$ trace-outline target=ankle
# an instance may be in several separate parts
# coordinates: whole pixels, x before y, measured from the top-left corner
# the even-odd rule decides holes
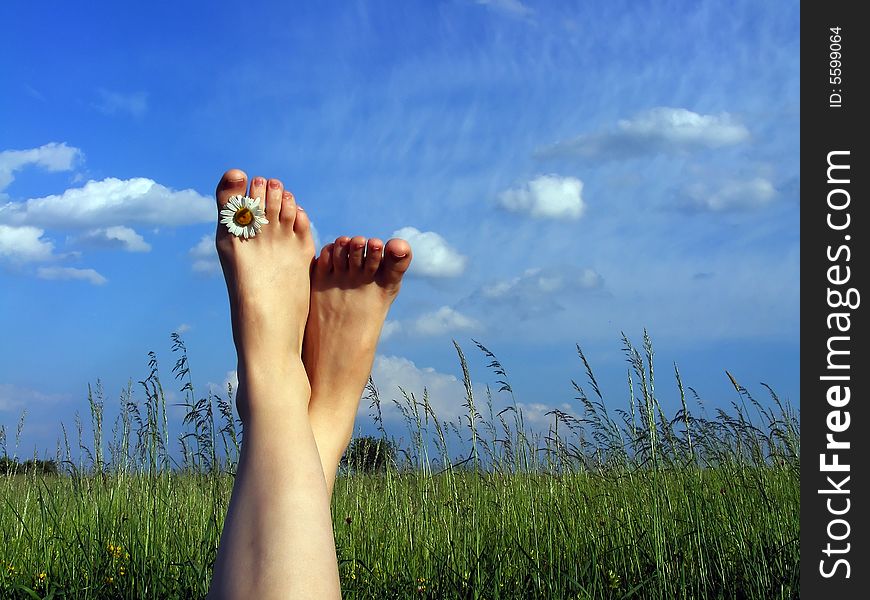
[[[269,418],[286,415],[295,419],[306,418],[310,396],[310,384],[300,361],[295,365],[270,363],[262,364],[257,367],[245,366],[240,359],[238,370],[237,408],[244,423],[253,415]]]

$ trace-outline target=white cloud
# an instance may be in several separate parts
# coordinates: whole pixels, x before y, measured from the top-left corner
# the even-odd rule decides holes
[[[100,101],[97,105],[98,109],[105,114],[110,115],[114,115],[122,113],[126,113],[138,118],[144,115],[148,108],[147,95],[143,92],[136,92],[127,94],[101,89],[99,91]]]
[[[77,280],[86,281],[94,285],[102,285],[106,283],[107,279],[93,269],[81,269],[70,267],[42,267],[37,270],[37,277],[49,280]]]
[[[211,393],[225,397],[231,385],[234,395],[238,387],[238,375],[236,370],[229,370],[226,374],[222,383],[218,384],[211,382],[207,383]]]
[[[479,329],[480,325],[477,321],[462,314],[447,306],[443,306],[436,311],[424,314],[419,317],[411,323],[410,330],[417,335],[426,336],[435,336],[455,331],[472,330]]]
[[[44,231],[38,228],[26,226],[22,227],[13,227],[0,224],[0,257],[27,262],[47,260],[53,257],[54,242],[42,238]]]
[[[689,186],[684,192],[688,207],[699,210],[717,212],[758,209],[770,204],[776,196],[776,190],[769,180],[760,177],[744,181],[727,181],[715,190],[710,190],[706,184],[700,183]]]
[[[84,240],[96,245],[120,248],[130,252],[147,252],[151,250],[151,245],[145,242],[144,238],[132,229],[124,226],[112,226],[112,227],[96,229],[90,231],[83,236]]]
[[[726,112],[716,115],[702,115],[683,108],[657,107],[636,115],[633,119],[620,120],[615,130],[582,135],[571,140],[557,143],[537,152],[538,156],[544,158],[564,156],[576,156],[592,159],[624,159],[653,154],[679,152],[699,148],[715,148],[732,145],[745,141],[749,138],[749,130]]]
[[[399,321],[391,320],[387,320],[383,325],[380,337],[381,340],[385,340],[400,332],[402,330],[402,326]]]
[[[727,113],[716,115],[701,115],[683,108],[658,107],[641,114],[632,120],[620,120],[619,129],[626,134],[643,138],[658,139],[678,145],[700,145],[710,147],[716,147],[736,144],[749,138],[749,132],[743,125],[738,123]]]
[[[415,363],[403,357],[377,355],[373,364],[372,377],[381,395],[381,406],[385,420],[398,419],[400,414],[391,401],[393,399],[403,400],[399,387],[410,393],[414,393],[418,400],[422,401],[423,389],[428,390],[429,402],[439,420],[451,420],[466,412],[462,405],[465,401],[466,392],[463,383],[454,376],[439,372],[430,367],[417,367]],[[367,401],[360,402],[359,416],[367,416],[372,412]]]
[[[186,323],[182,323],[177,327],[175,328],[175,332],[179,334],[183,334],[191,330],[192,327],[188,324]]]
[[[37,166],[52,172],[67,171],[72,170],[75,164],[82,154],[78,148],[68,146],[64,143],[49,143],[37,148],[25,150],[7,150],[0,153],[0,191],[4,190],[14,179],[14,173],[27,166]]]
[[[550,426],[554,425],[555,419],[555,415],[551,414],[546,414],[553,411],[555,407],[540,403],[527,403],[517,402],[517,407],[521,412],[523,417],[523,421],[526,426],[539,429],[546,429]],[[567,403],[562,403],[559,408],[562,412],[573,414],[571,405]]]
[[[0,207],[0,221],[10,224],[65,228],[88,228],[136,224],[175,226],[214,221],[216,209],[212,200],[191,189],[175,191],[146,178],[136,178],[125,180],[108,178],[101,181],[88,181],[83,187],[68,189],[62,194],[27,200],[23,203],[11,202]]]
[[[206,233],[194,247],[188,251],[193,260],[192,269],[197,272],[205,274],[215,274],[220,273],[221,269],[213,237]]]
[[[463,273],[467,263],[467,258],[449,245],[445,239],[435,232],[423,232],[413,227],[405,227],[394,232],[392,237],[401,238],[407,240],[411,246],[413,253],[413,260],[408,273],[420,276],[437,278],[456,277]]]
[[[239,382],[238,377],[237,370],[229,370],[226,375],[223,384],[223,389],[227,389],[231,385],[234,391],[238,388]]]
[[[476,0],[479,5],[484,5],[493,10],[513,16],[518,17],[525,17],[532,14],[533,10],[524,4],[519,0]]]
[[[499,204],[504,208],[512,212],[520,212],[529,214],[533,217],[558,219],[562,218],[577,219],[581,217],[585,210],[585,204],[582,196],[583,182],[577,178],[552,175],[544,175],[530,181],[521,187],[503,191],[499,196]]]

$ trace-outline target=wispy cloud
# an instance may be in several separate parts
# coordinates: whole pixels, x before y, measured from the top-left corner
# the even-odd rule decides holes
[[[113,227],[101,228],[92,230],[83,235],[81,240],[91,245],[109,248],[116,248],[131,252],[147,252],[151,250],[151,245],[146,242],[143,237],[131,228],[123,226],[111,226]]]
[[[0,383],[0,412],[5,411],[15,411],[26,408],[40,410],[49,405],[56,404],[70,398],[65,394],[53,394],[41,392],[37,390],[12,384],[4,383]]]
[[[64,143],[52,142],[36,148],[24,150],[7,150],[0,152],[0,192],[8,187],[14,179],[14,173],[28,166],[39,167],[51,172],[67,171],[72,170],[77,162],[83,156],[80,149],[68,146]]]
[[[46,97],[38,90],[31,86],[27,84],[23,84],[22,88],[27,94],[43,103],[46,102]]]
[[[37,270],[37,277],[49,280],[74,280],[85,281],[94,285],[104,285],[108,280],[93,269],[82,269],[70,267],[42,267]]]
[[[205,234],[196,245],[192,248],[188,252],[192,259],[192,269],[196,272],[209,275],[220,273],[221,269],[214,242],[214,239],[210,234]]]
[[[100,99],[96,105],[99,110],[105,114],[109,115],[128,114],[139,119],[148,111],[148,101],[147,94],[143,92],[123,93],[104,89],[100,89],[98,92]]]
[[[529,403],[517,402],[517,408],[521,411],[524,423],[528,424],[534,428],[541,429],[554,424],[555,417],[552,413],[556,407],[542,403],[536,402]],[[561,403],[558,408],[570,414],[575,412],[576,408],[567,403]]]
[[[482,327],[480,322],[459,312],[450,306],[443,306],[436,310],[425,313],[413,319],[399,320],[390,320],[385,322],[381,334],[381,340],[385,340],[396,335],[401,334],[424,337],[429,337],[464,331],[478,330]]]
[[[647,155],[677,153],[702,148],[715,148],[737,144],[749,139],[749,130],[728,113],[713,115],[702,115],[684,108],[658,107],[641,113],[630,119],[619,121],[615,129],[587,134],[540,149],[535,154],[540,158],[550,158],[575,156],[586,159],[607,160],[627,159]]]
[[[695,183],[688,186],[683,190],[681,206],[690,210],[710,212],[730,212],[748,210],[756,210],[769,205],[775,199],[777,192],[772,183],[761,176],[746,180],[728,180],[716,188],[706,183]]]
[[[402,326],[400,322],[395,320],[388,320],[383,324],[380,336],[380,340],[385,340],[393,336],[398,333],[402,330]]]
[[[550,268],[532,268],[527,270],[520,276],[483,287],[480,293],[487,299],[508,300],[512,302],[533,302],[545,296],[560,292],[597,289],[603,285],[603,279],[600,274],[592,269],[565,268],[560,269]]]
[[[234,394],[238,387],[238,374],[236,370],[228,370],[225,375],[222,383],[218,384],[211,382],[208,383],[209,388],[213,394],[226,395],[229,390],[232,389]]]
[[[557,175],[544,175],[536,178],[519,187],[506,190],[501,193],[498,200],[499,205],[509,211],[514,212],[526,213],[537,218],[566,219],[579,219],[585,211],[585,204],[582,196],[583,182],[575,177],[561,177]]]
[[[480,323],[448,306],[443,306],[436,310],[423,314],[409,324],[408,328],[412,333],[423,336],[435,336],[453,332],[475,330],[481,327]]]
[[[484,5],[491,10],[515,17],[529,17],[534,11],[519,0],[476,0],[477,4]]]
[[[507,318],[510,322],[523,321],[531,318],[544,317],[551,318],[558,313],[564,311],[566,306],[576,305],[583,296],[589,299],[594,291],[600,294],[604,284],[604,278],[594,269],[565,265],[560,267],[530,268],[518,276],[497,281],[484,285],[466,299],[461,306],[470,305],[487,323],[495,321],[503,322]]]
[[[425,277],[440,278],[460,276],[466,268],[467,258],[451,247],[443,237],[437,233],[431,231],[423,232],[413,227],[405,227],[394,232],[393,237],[403,238],[408,241],[412,248],[414,258],[410,267],[409,274]]]

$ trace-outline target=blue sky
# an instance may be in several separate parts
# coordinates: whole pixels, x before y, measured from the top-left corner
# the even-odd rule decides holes
[[[110,406],[127,383],[147,376],[147,351],[157,351],[167,389],[172,387],[169,333],[181,330],[190,350],[193,376],[200,392],[231,379],[234,362],[226,294],[212,246],[214,184],[226,167],[283,180],[310,214],[322,244],[339,235],[405,236],[415,248],[415,262],[382,336],[373,376],[386,397],[397,396],[399,385],[419,394],[426,385],[439,413],[452,418],[462,411],[461,375],[451,337],[465,347],[477,386],[495,381],[470,339],[488,345],[505,365],[529,421],[543,426],[552,407],[579,413],[570,381],[585,379],[573,345],[581,344],[600,380],[609,406],[626,408],[628,393],[620,331],[639,343],[645,326],[656,344],[659,397],[668,409],[678,405],[672,363],[712,409],[736,399],[724,369],[762,398],[764,381],[797,406],[799,399],[799,13],[795,2],[549,2],[451,0],[426,2],[231,3],[227,2],[61,3],[6,2],[0,11],[7,26],[0,42],[0,306],[0,420],[12,445],[20,411],[28,410],[20,454],[54,450],[61,420],[70,427],[76,410],[87,417],[87,384],[102,380]]]

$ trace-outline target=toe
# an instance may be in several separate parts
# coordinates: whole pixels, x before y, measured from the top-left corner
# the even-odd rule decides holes
[[[368,240],[367,249],[365,259],[364,269],[367,274],[372,275],[376,272],[382,261],[384,244],[379,238],[372,238]]]
[[[280,222],[292,227],[297,217],[297,207],[294,195],[289,191],[284,189],[282,199],[280,217]]]
[[[345,236],[343,236],[336,239],[333,251],[333,269],[337,271],[346,271],[348,267],[348,249],[350,238]]]
[[[252,179],[250,185],[250,190],[248,195],[252,198],[259,199],[261,204],[259,205],[263,206],[266,196],[266,185],[267,183],[265,178],[257,176]]]
[[[303,208],[297,205],[295,208],[294,232],[298,235],[309,234],[311,230],[311,223],[307,213],[305,212]]]
[[[364,252],[366,245],[366,238],[361,236],[357,236],[352,238],[349,244],[349,267],[351,270],[358,271],[362,269],[363,263]]]
[[[230,169],[224,173],[219,182],[216,189],[216,197],[219,208],[225,207],[230,197],[237,195],[244,195],[247,185],[247,177],[245,173],[238,169]]]
[[[379,279],[382,285],[389,287],[398,287],[404,274],[411,264],[412,254],[410,246],[407,241],[400,239],[392,239],[386,243],[384,251],[385,256],[379,272]]]
[[[271,222],[277,222],[281,211],[284,189],[283,183],[277,179],[269,179],[267,183],[265,194],[265,211],[267,220]]]
[[[324,246],[321,251],[320,256],[317,258],[315,266],[315,273],[318,275],[326,275],[332,270],[332,261],[334,245],[335,244],[331,243]]]

